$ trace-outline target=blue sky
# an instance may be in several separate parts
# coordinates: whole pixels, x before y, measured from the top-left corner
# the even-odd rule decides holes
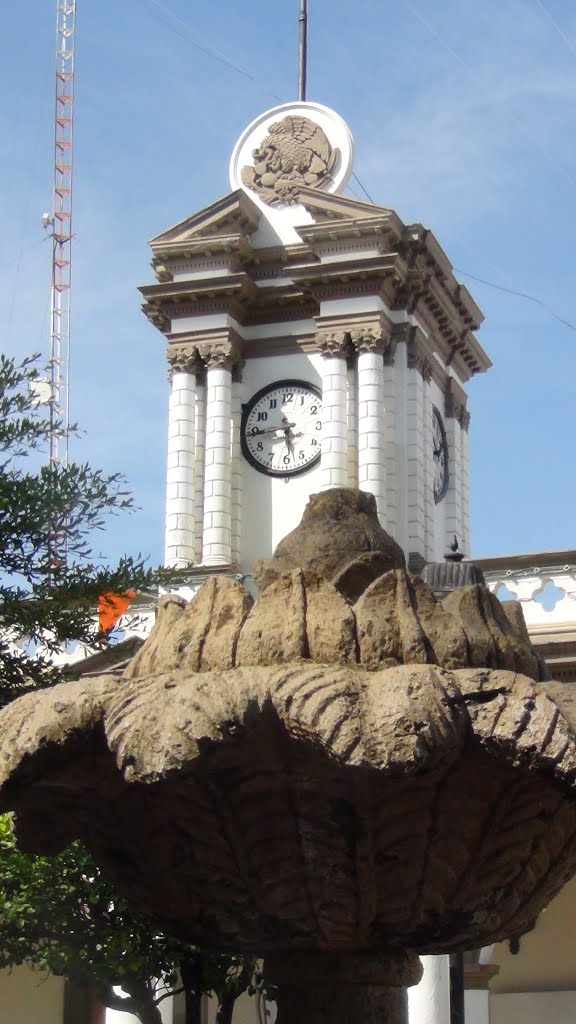
[[[535,296],[561,317],[576,324],[576,4],[568,0],[368,0],[310,0],[309,97],[333,107],[347,120],[356,141],[356,174],[375,202],[395,209],[405,222],[420,221],[432,229],[487,317],[479,336],[495,367],[470,385],[473,555],[576,547],[573,407],[576,403],[576,335],[541,306],[469,279],[464,273]],[[201,5],[181,0],[77,0],[73,322],[71,412],[86,433],[71,446],[74,458],[127,474],[141,511],[112,525],[101,546],[110,556],[141,551],[161,561],[167,397],[163,339],[141,315],[137,285],[151,280],[147,239],[228,192],[228,157],[241,130],[260,112],[295,95],[298,0],[269,3],[223,0]],[[4,10],[0,57],[1,232],[0,237],[0,334],[2,351],[17,354],[48,350],[50,254],[40,215],[51,208],[55,0],[28,0],[24,14],[13,3]],[[244,76],[193,45],[215,50],[247,72]]]

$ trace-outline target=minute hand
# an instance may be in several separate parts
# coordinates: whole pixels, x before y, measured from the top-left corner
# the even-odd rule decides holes
[[[262,434],[273,433],[282,431],[282,432],[295,426],[295,423],[287,423],[272,427],[260,429],[257,428],[252,431],[252,436],[260,435]]]

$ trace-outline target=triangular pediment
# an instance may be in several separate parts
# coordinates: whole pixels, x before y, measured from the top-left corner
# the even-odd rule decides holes
[[[203,209],[184,219],[150,240],[149,244],[155,253],[159,253],[176,250],[187,243],[191,244],[211,241],[228,240],[234,237],[248,237],[257,229],[261,216],[261,211],[243,190],[236,190]]]
[[[353,221],[385,217],[397,218],[393,210],[349,197],[337,194],[331,194],[318,189],[302,188],[299,193],[300,201],[317,223],[328,220],[348,220]]]

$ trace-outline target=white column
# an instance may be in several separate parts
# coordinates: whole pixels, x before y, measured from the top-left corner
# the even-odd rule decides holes
[[[426,387],[423,375],[425,367],[420,345],[414,329],[408,344],[406,395],[407,451],[407,510],[408,532],[408,553],[419,553],[427,562],[434,557],[427,544],[427,528],[428,524],[427,509],[430,496],[426,492],[428,476],[426,462],[431,462],[432,454],[430,443],[430,432],[425,420],[428,410]]]
[[[196,372],[198,368],[198,353],[193,347],[179,346],[168,352],[170,366],[171,390],[169,405],[165,545],[165,565],[173,567],[183,567],[195,562],[195,402]]]
[[[418,985],[408,988],[408,1012],[409,1024],[450,1024],[450,992],[449,959],[448,955],[440,956],[422,956],[423,976]]]
[[[241,363],[234,369],[232,381],[231,447],[232,461],[231,499],[232,517],[232,560],[238,564],[240,557],[241,535],[243,506],[242,483],[242,463],[240,434],[241,430],[242,400]]]
[[[465,990],[465,1016],[466,1024],[490,1024],[490,1016],[489,1007],[490,993],[488,989],[469,989]]]
[[[355,364],[347,367],[346,413],[347,423],[347,432],[346,487],[358,488],[358,446],[357,407],[357,368]]]
[[[461,442],[461,467],[462,509],[462,524],[461,528],[462,538],[462,549],[470,558],[472,554],[471,549],[470,524],[470,495],[469,472],[469,431],[470,415],[466,408],[463,413],[460,438]]]
[[[455,416],[448,415],[445,421],[446,438],[448,447],[448,466],[449,476],[448,487],[444,502],[445,507],[444,534],[441,543],[443,550],[439,557],[446,551],[456,535],[461,550],[468,555],[463,546],[462,524],[461,463],[460,438],[460,428]]]
[[[231,472],[232,398],[232,368],[233,358],[232,346],[227,343],[200,346],[200,353],[206,365],[206,422],[202,564],[207,565],[229,565],[232,560]]]
[[[460,548],[466,555],[470,555],[469,545],[468,442],[467,429],[469,421],[469,414],[466,409],[465,400],[459,400],[450,390],[446,393],[445,404],[445,423],[449,455],[449,485],[445,501],[446,505],[446,543],[451,543],[455,534],[457,536]]]
[[[394,368],[395,394],[395,451],[397,466],[396,491],[396,528],[395,537],[408,558],[410,550],[408,524],[408,451],[407,428],[407,380],[408,376],[407,357],[409,330],[409,324],[403,324],[396,328],[394,340],[396,344]]]
[[[383,521],[385,514],[385,441],[384,378],[383,353],[385,346],[383,329],[370,327],[353,330],[351,334],[353,343],[358,352],[358,485],[360,489],[371,492],[375,496],[378,510],[379,518]]]
[[[205,454],[206,424],[206,388],[205,373],[196,379],[195,412],[195,508],[194,516],[195,522],[195,562],[199,565],[202,561],[203,537],[204,497],[204,476]]]
[[[392,342],[384,353],[383,362],[383,397],[385,412],[384,434],[385,452],[385,514],[383,526],[398,541],[399,528],[398,519],[399,489],[401,485],[400,470],[397,449],[398,428],[397,419],[397,404],[399,400],[398,385],[395,362],[396,342]]]
[[[317,336],[317,342],[323,356],[322,367],[322,439],[321,475],[321,489],[347,486],[347,357],[350,346],[349,337],[345,331],[330,333],[322,333]]]

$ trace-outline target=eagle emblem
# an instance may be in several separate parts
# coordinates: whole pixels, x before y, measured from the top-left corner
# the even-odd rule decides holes
[[[243,184],[257,193],[263,201],[270,205],[284,205],[297,202],[300,186],[320,188],[332,179],[333,172],[339,160],[339,149],[333,149],[324,131],[309,119],[299,116],[289,116],[270,125],[268,133],[259,146],[253,152],[253,165],[244,167],[240,173]]]

